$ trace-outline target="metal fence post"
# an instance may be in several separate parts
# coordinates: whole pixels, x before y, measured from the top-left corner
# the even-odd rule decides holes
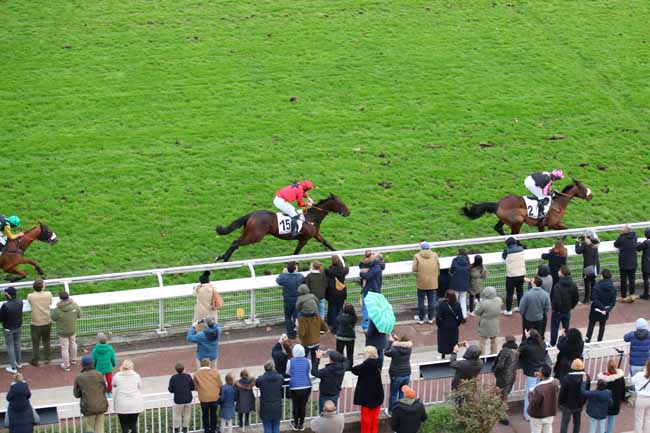
[[[164,312],[165,314],[164,305],[164,299],[159,299],[159,325],[156,331],[158,335],[166,335],[167,333],[164,324]],[[160,272],[156,273],[158,281],[159,286],[161,289],[164,288],[163,276]]]
[[[245,320],[245,324],[246,323],[250,325],[256,325],[260,323],[256,316],[256,291],[254,288],[250,293],[250,314],[249,319]],[[252,279],[256,277],[255,269],[252,262],[248,262],[247,265],[251,274]]]

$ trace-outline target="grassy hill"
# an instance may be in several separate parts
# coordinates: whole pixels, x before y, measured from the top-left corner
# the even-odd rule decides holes
[[[41,218],[57,231],[61,241],[56,247],[34,246],[28,255],[39,260],[50,277],[210,262],[234,237],[215,239],[214,228],[254,209],[270,207],[275,190],[295,178],[308,177],[321,187],[315,197],[337,192],[352,210],[351,218],[330,217],[323,226],[324,234],[338,249],[492,234],[493,217],[469,222],[457,213],[464,202],[494,200],[509,192],[524,193],[523,178],[532,171],[560,167],[595,190],[593,202],[573,202],[565,220],[571,227],[648,219],[650,176],[650,87],[648,83],[650,40],[647,30],[648,1],[390,1],[223,1],[42,2],[26,1],[3,3],[3,25],[0,29],[1,99],[0,143],[4,163],[0,171],[1,213],[21,215],[28,227]],[[272,239],[236,252],[234,259],[291,253],[293,245]],[[323,248],[310,243],[305,252]]]

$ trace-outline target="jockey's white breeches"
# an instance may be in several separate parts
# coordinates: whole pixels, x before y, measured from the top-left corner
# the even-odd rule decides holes
[[[288,202],[280,197],[276,196],[273,201],[274,206],[280,210],[283,213],[291,217],[294,217],[298,215],[298,213],[293,205]]]
[[[525,187],[536,197],[540,200],[545,198],[547,196],[545,196],[542,188],[536,185],[534,179],[531,177],[533,176],[529,176],[525,179],[524,183]]]

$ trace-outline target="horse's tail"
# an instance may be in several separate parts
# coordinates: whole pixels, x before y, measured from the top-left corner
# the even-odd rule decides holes
[[[486,213],[496,213],[498,206],[498,202],[481,202],[483,203],[470,204],[466,204],[461,210],[461,214],[468,218],[473,220],[481,217]]]
[[[226,235],[239,228],[245,225],[251,214],[247,214],[235,220],[230,224],[227,227],[219,226],[216,227],[216,233],[219,235]]]

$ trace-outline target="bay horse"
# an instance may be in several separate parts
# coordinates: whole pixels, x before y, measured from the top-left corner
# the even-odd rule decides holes
[[[500,235],[505,235],[503,228],[504,224],[510,226],[512,234],[519,234],[522,226],[525,223],[531,226],[536,226],[541,233],[547,227],[557,230],[567,229],[561,222],[569,203],[575,197],[589,201],[593,198],[591,190],[573,178],[573,183],[568,185],[560,192],[554,191],[550,209],[543,219],[537,219],[529,217],[523,196],[507,195],[498,202],[486,202],[467,205],[461,209],[461,214],[472,220],[479,218],[486,213],[495,213],[499,220],[494,228]]]
[[[215,231],[219,235],[226,235],[243,226],[242,235],[232,243],[224,254],[216,258],[216,261],[223,260],[224,262],[228,261],[236,249],[242,246],[256,243],[262,240],[265,236],[270,235],[283,240],[292,240],[297,239],[298,243],[293,254],[297,255],[310,239],[315,238],[329,250],[334,251],[334,247],[323,237],[320,231],[320,225],[329,213],[336,213],[346,217],[350,215],[350,211],[340,198],[331,193],[328,197],[309,207],[305,213],[305,220],[300,231],[295,238],[290,234],[279,234],[276,212],[264,210],[254,211],[235,220],[227,227],[217,226]]]
[[[14,282],[24,278],[28,275],[25,272],[17,268],[18,265],[27,264],[32,265],[41,278],[45,276],[43,271],[36,261],[24,257],[24,253],[33,241],[37,240],[52,245],[56,244],[58,240],[55,233],[49,229],[46,225],[39,221],[39,225],[32,228],[24,232],[24,236],[13,240],[8,240],[0,256],[0,268],[7,273],[17,274],[19,276],[12,279],[8,276],[7,280]]]

